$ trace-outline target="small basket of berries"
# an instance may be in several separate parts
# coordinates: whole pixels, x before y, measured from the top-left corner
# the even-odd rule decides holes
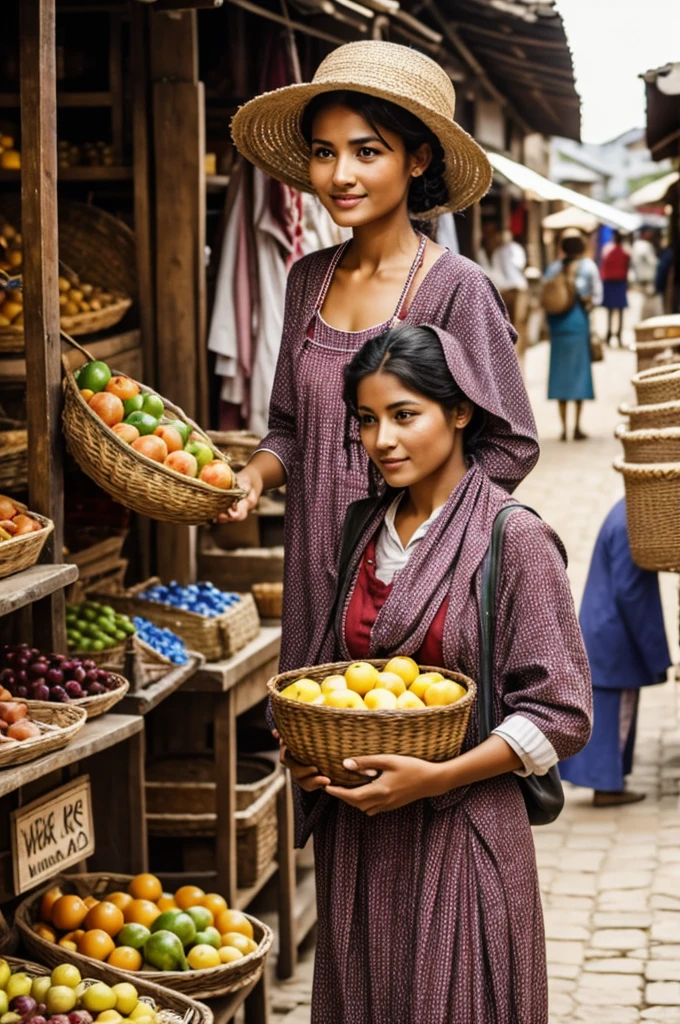
[[[328,664],[286,673],[275,677],[268,684],[277,728],[292,757],[304,765],[313,765],[336,784],[355,786],[365,784],[368,779],[345,769],[343,762],[347,757],[392,754],[411,756],[438,763],[458,756],[462,748],[476,692],[475,683],[464,675],[443,669],[421,668],[411,658],[400,656],[392,659]]]

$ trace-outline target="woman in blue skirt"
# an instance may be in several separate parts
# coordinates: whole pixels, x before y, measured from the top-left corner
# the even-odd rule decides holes
[[[602,284],[597,267],[592,259],[584,257],[585,243],[582,234],[576,229],[567,229],[560,240],[564,257],[552,263],[545,273],[544,280],[549,280],[563,271],[575,280],[576,296],[574,304],[564,313],[547,315],[551,345],[548,398],[558,400],[562,429],[561,441],[567,441],[567,402],[576,402],[576,416],[573,440],[584,440],[586,436],[580,426],[582,402],[594,398],[591,366],[589,313],[591,308],[602,303]]]

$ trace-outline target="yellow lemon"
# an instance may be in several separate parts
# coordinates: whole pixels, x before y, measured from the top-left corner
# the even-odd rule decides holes
[[[366,706],[361,696],[352,690],[335,690],[325,696],[325,706],[346,709],[365,709]]]
[[[201,970],[218,966],[222,963],[218,950],[213,946],[206,944],[198,944],[188,951],[186,958],[190,968],[194,970]]]
[[[385,689],[391,691],[397,697],[401,695],[405,690],[406,686],[402,678],[394,673],[386,672],[382,672],[378,674],[377,680],[375,685],[376,689]]]
[[[337,674],[326,677],[321,683],[321,690],[322,694],[327,694],[336,689],[347,689],[347,682],[344,676]]]
[[[396,705],[398,709],[422,709],[426,706],[422,700],[413,692],[411,690],[407,690],[397,698],[397,703]]]
[[[304,702],[311,702],[321,695],[321,690],[319,684],[315,681],[307,678],[303,678],[298,680],[281,691],[281,695],[285,697]]]
[[[223,946],[218,949],[218,954],[222,963],[229,963],[243,958],[244,954],[236,948],[232,946]]]
[[[256,943],[251,939],[240,933],[234,932],[230,932],[221,936],[221,942],[222,946],[232,947],[240,950],[243,955],[246,955],[258,948]]]
[[[357,662],[350,665],[345,673],[345,678],[348,689],[358,694],[363,697],[367,693],[375,686],[378,674],[378,670],[373,666],[365,662]]]
[[[425,693],[424,699],[427,706],[443,706],[452,704],[459,700],[465,695],[466,691],[464,687],[457,683],[452,681],[436,682],[429,686]]]
[[[435,671],[426,673],[432,680],[436,682],[440,682],[445,680],[445,677],[439,672]]]
[[[326,699],[323,693],[310,702],[315,705],[324,705]]]
[[[376,688],[368,692],[364,699],[365,706],[370,710],[387,709],[395,709],[397,706],[397,698],[395,694],[389,690]]]
[[[425,692],[429,686],[436,682],[441,681],[442,677],[439,679],[434,678],[435,674],[433,673],[423,673],[418,675],[408,688],[412,692],[422,700],[424,697]]]
[[[383,672],[396,674],[402,679],[407,687],[410,686],[419,674],[420,670],[417,664],[413,659],[403,656],[398,656],[391,659],[384,667]]]

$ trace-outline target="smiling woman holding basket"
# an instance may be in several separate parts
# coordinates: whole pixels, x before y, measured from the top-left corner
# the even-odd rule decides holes
[[[433,60],[413,50],[387,42],[369,41],[344,45],[325,58],[311,83],[291,86],[253,99],[238,111],[231,128],[238,150],[267,173],[302,190],[315,192],[338,225],[353,229],[350,243],[305,257],[293,266],[289,277],[282,342],[270,408],[270,431],[238,479],[249,495],[229,516],[241,519],[255,506],[263,490],[287,484],[283,625],[281,669],[309,664],[309,655],[322,637],[335,588],[338,545],[347,506],[367,492],[367,460],[355,429],[347,442],[344,436],[343,369],[364,343],[394,323],[427,323],[450,332],[447,346],[466,350],[495,428],[490,440],[480,444],[478,456],[491,478],[510,491],[531,470],[539,454],[535,426],[514,349],[515,334],[497,291],[475,263],[440,247],[415,230],[411,221],[466,208],[484,195],[492,179],[486,154],[454,121],[455,94],[449,77]]]

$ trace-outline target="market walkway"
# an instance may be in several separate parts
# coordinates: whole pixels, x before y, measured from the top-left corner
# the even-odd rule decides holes
[[[601,1024],[641,1024],[646,1021],[680,1024],[680,744],[674,683],[642,693],[634,788],[648,792],[645,802],[625,809],[592,809],[589,792],[569,789],[566,811],[553,826],[535,830],[535,837],[545,909],[551,994],[551,1024],[567,1024],[595,1019]],[[605,363],[595,366],[597,402],[587,405],[582,426],[591,438],[582,444],[560,444],[556,404],[545,401],[548,348],[544,343],[527,353],[527,380],[542,440],[542,456],[538,467],[518,492],[520,499],[536,508],[563,538],[570,556],[569,572],[576,602],[580,601],[594,539],[605,514],[622,492],[622,480],[610,467],[619,447],[612,434],[619,419],[615,408],[627,395],[635,361],[630,352],[608,351]],[[308,1024],[312,953],[306,950],[296,979],[273,986],[273,1024]],[[668,576],[662,580],[669,635],[675,650],[677,639],[677,578]]]

